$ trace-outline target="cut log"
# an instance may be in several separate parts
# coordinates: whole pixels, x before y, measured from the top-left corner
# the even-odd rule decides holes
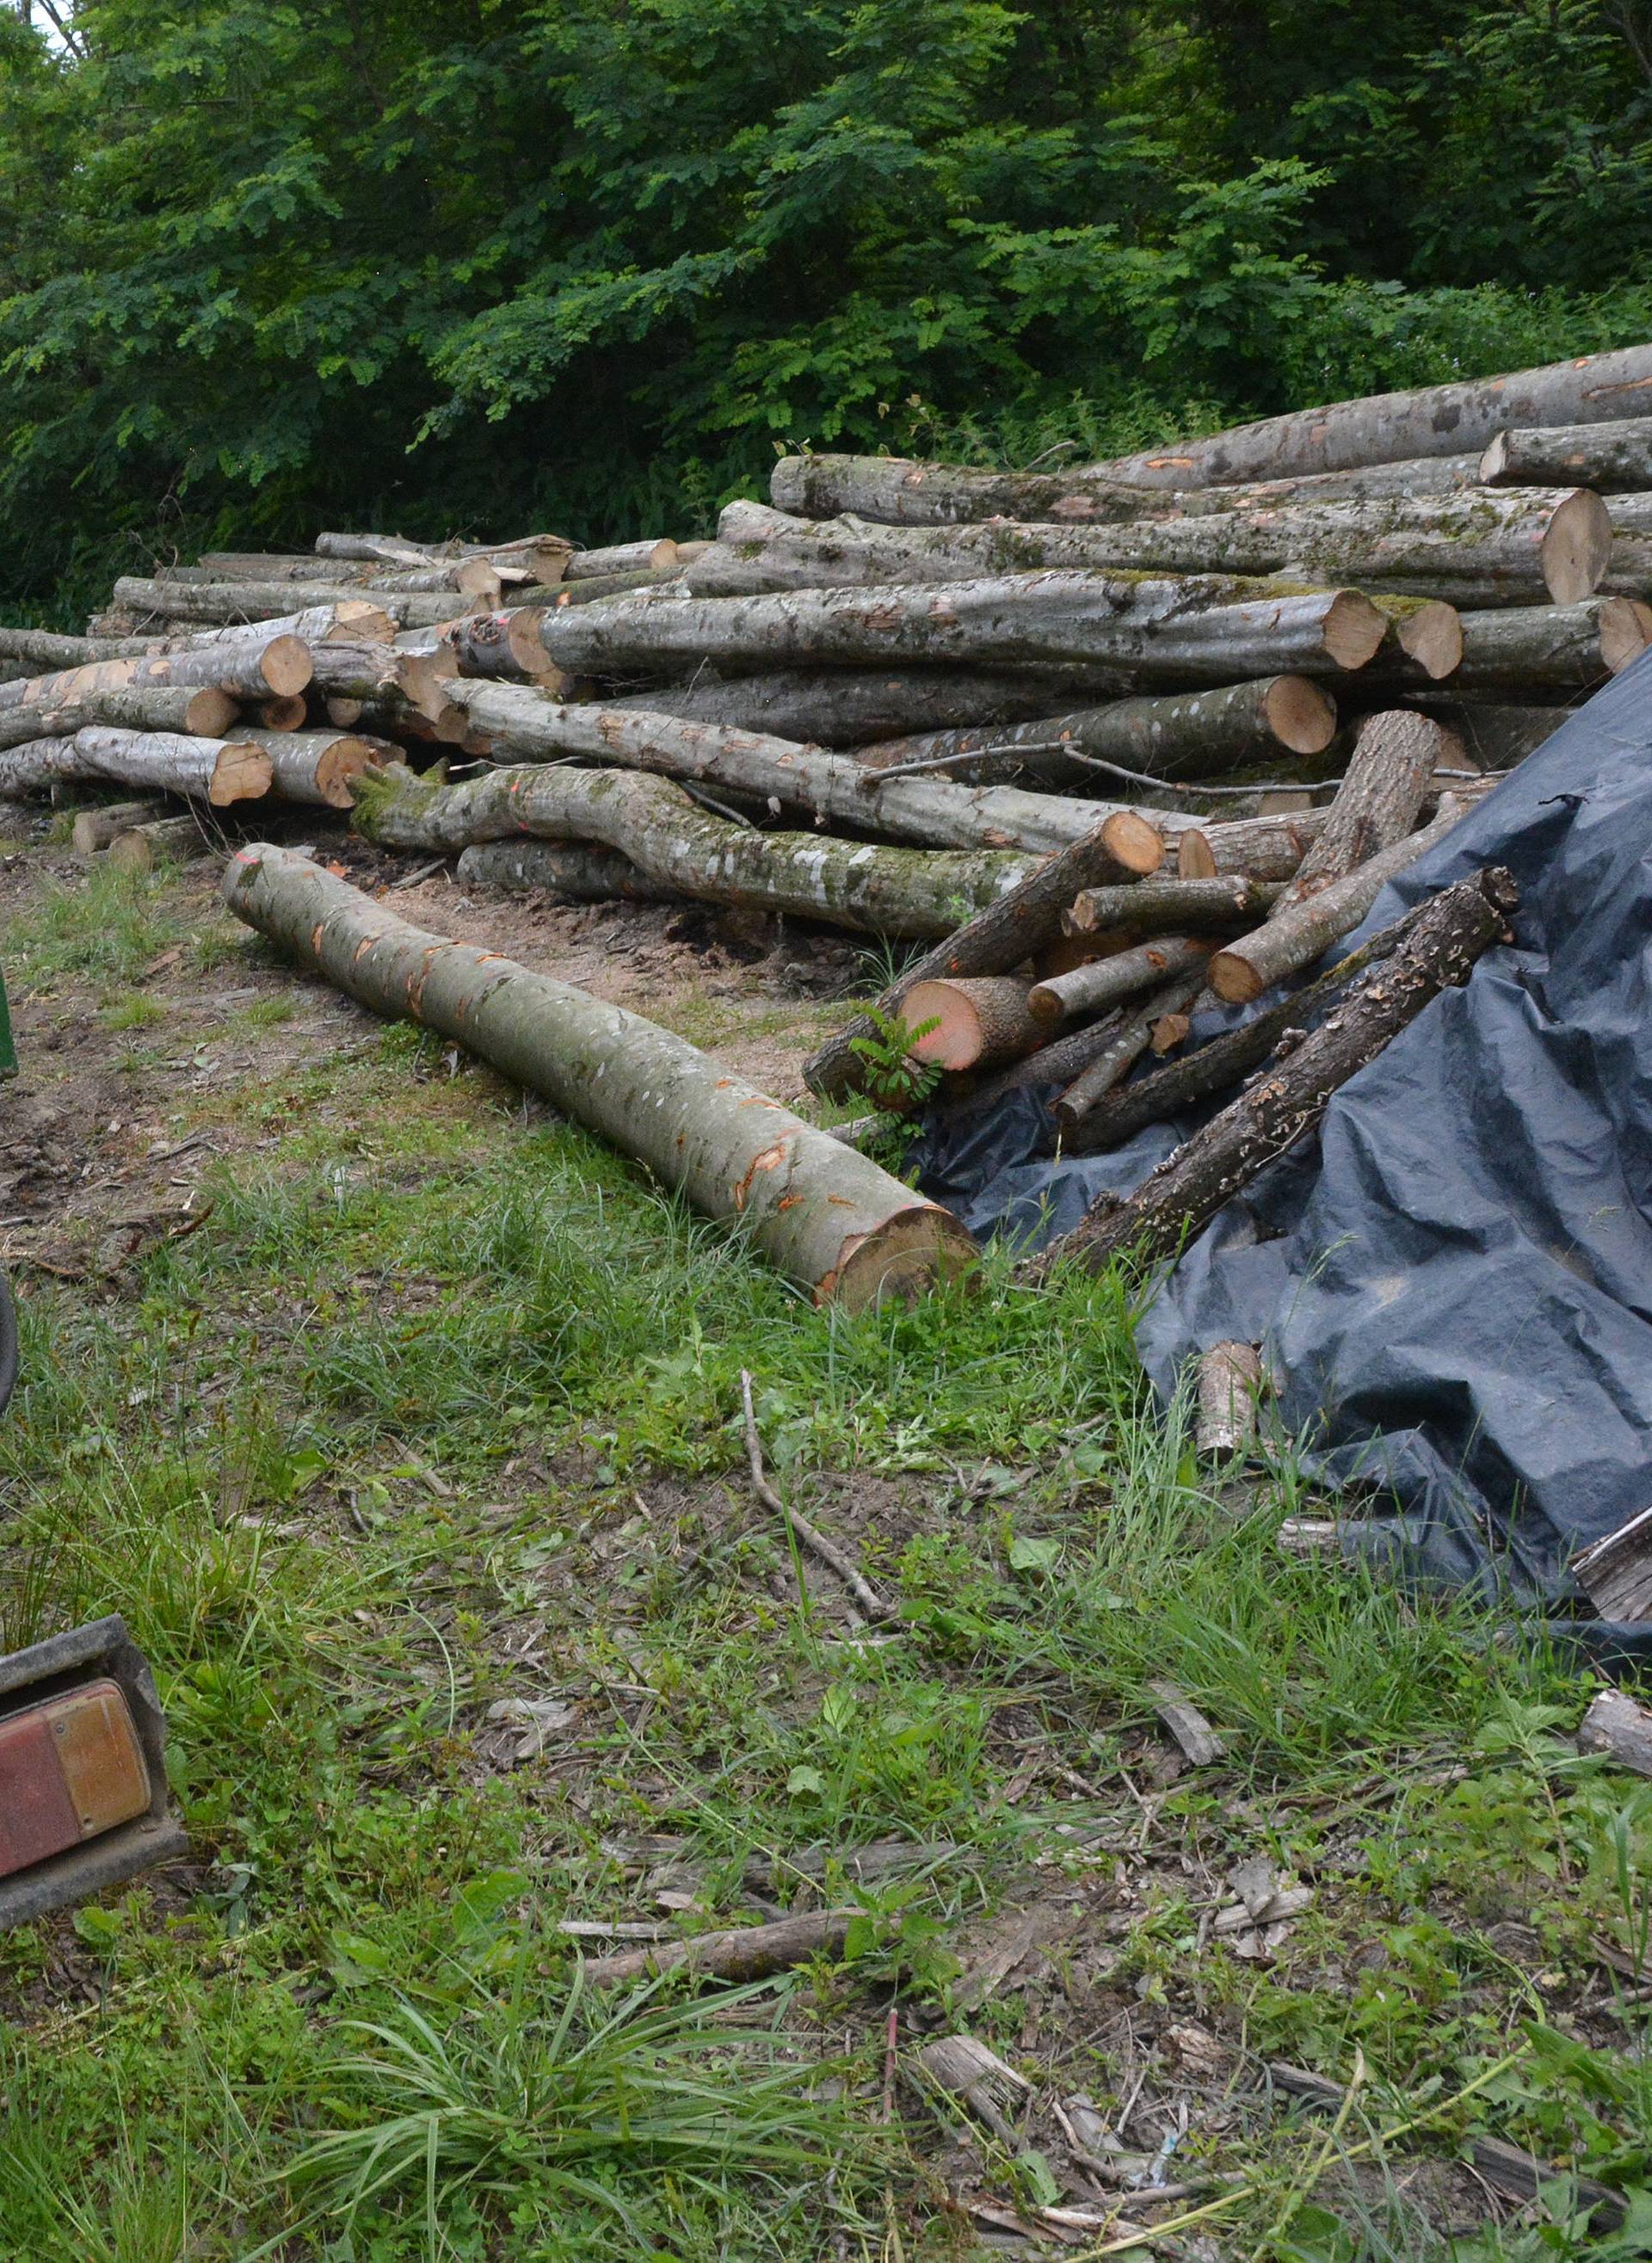
[[[1479,605],[1583,600],[1595,593],[1609,567],[1613,530],[1605,502],[1585,488],[1475,490],[1447,496],[1342,502],[1280,509],[1189,514],[1103,528],[998,520],[964,526],[894,529],[853,517],[825,522],[794,520],[753,505],[732,505],[725,516],[724,556],[782,588],[976,577],[1040,569],[1085,569],[1165,575],[1292,575],[1320,582],[1380,585]],[[739,588],[738,572],[715,580],[705,560],[689,571],[690,588]]]
[[[1209,983],[1218,996],[1230,1002],[1246,1002],[1310,963],[1362,920],[1389,880],[1434,846],[1461,821],[1467,806],[1450,795],[1442,801],[1439,813],[1427,827],[1403,838],[1308,899],[1279,907],[1263,927],[1216,953],[1209,965]]]
[[[1150,1045],[1153,1029],[1165,1015],[1191,1009],[1206,987],[1203,965],[1191,973],[1183,972],[1158,991],[1143,1005],[1128,1014],[1091,1062],[1061,1094],[1055,1110],[1057,1131],[1064,1146],[1102,1098],[1118,1084]]]
[[[1311,982],[1238,1027],[1222,1033],[1187,1056],[1120,1087],[1088,1114],[1080,1132],[1069,1143],[1075,1152],[1091,1153],[1120,1146],[1148,1124],[1172,1118],[1192,1105],[1237,1083],[1267,1060],[1288,1031],[1314,1028],[1352,982],[1369,966],[1392,956],[1426,908],[1419,906],[1384,929]]]
[[[1063,846],[1100,827],[1120,877],[1154,871],[1164,858],[1163,838],[1145,817],[1109,805],[929,778],[882,778],[846,755],[632,709],[560,704],[537,690],[510,685],[455,682],[445,690],[498,759],[579,756],[689,780],[924,847],[1013,848],[1037,853]]]
[[[293,732],[302,728],[307,715],[307,702],[301,695],[292,695],[288,697],[274,698],[258,703],[254,712],[256,723],[263,731]]]
[[[864,672],[801,669],[722,680],[700,676],[689,687],[652,687],[627,697],[627,704],[693,720],[763,732],[804,742],[848,748],[906,734],[982,727],[1050,714],[1071,697],[1115,698],[1129,688],[1122,676],[1093,675],[1088,681],[1073,671],[1027,669],[993,674],[959,667],[919,667]]]
[[[167,805],[157,799],[125,800],[79,812],[73,821],[71,845],[76,857],[85,859],[107,848],[118,835],[165,817]]]
[[[1122,1010],[1082,1025],[978,1081],[972,1082],[968,1094],[943,1112],[943,1120],[976,1119],[1010,1090],[1035,1088],[1061,1089],[1071,1084],[1112,1041],[1124,1018]]]
[[[1518,898],[1511,875],[1489,868],[1432,898],[1393,956],[1363,976],[1324,1024],[1175,1153],[1126,1201],[1106,1197],[1037,1261],[1033,1269],[1039,1277],[1068,1258],[1095,1272],[1128,1251],[1151,1262],[1172,1256],[1269,1163],[1317,1128],[1333,1092],[1368,1062],[1446,986],[1465,983],[1482,952],[1501,937]]]
[[[458,859],[457,876],[462,887],[493,886],[520,893],[535,893],[573,903],[623,900],[681,905],[692,900],[681,892],[650,879],[617,852],[579,844],[529,840],[479,844],[465,850]]]
[[[1343,470],[1407,459],[1451,456],[1486,445],[1503,428],[1615,422],[1642,416],[1652,399],[1652,346],[1636,346],[1507,375],[1382,394],[1273,416],[1205,438],[1122,458],[1092,468],[1100,476],[1148,488],[1186,488]]]
[[[338,584],[364,579],[375,568],[372,561],[350,562],[312,554],[288,555],[278,553],[204,552],[198,561],[196,574],[203,581],[247,580],[268,584],[278,582]],[[155,578],[173,578],[170,569],[162,568]]]
[[[1040,980],[1027,995],[1026,1005],[1032,1026],[1046,1030],[1072,1016],[1098,1011],[1148,990],[1161,988],[1168,978],[1187,971],[1202,970],[1212,947],[1208,939],[1166,935]]]
[[[826,520],[848,512],[892,525],[959,524],[996,517],[1083,524],[1129,521],[1197,506],[1208,492],[1223,507],[1276,508],[1296,502],[1448,493],[1475,481],[1479,459],[1472,454],[1183,494],[1170,489],[1158,494],[1093,467],[1044,474],[1008,473],[899,459],[829,455],[781,459],[771,477],[771,502],[782,511]],[[1597,484],[1576,474],[1547,484]]]
[[[682,569],[675,564],[654,568],[642,568],[564,582],[543,601],[558,609],[583,605],[625,594],[640,598],[666,589],[682,587]]]
[[[158,649],[155,637],[86,637],[0,625],[0,662],[19,666],[26,672],[57,673],[112,659],[146,656]]]
[[[969,1264],[974,1246],[955,1220],[852,1149],[832,1140],[683,1040],[623,1009],[487,951],[417,929],[307,859],[261,843],[232,858],[222,888],[227,907],[269,939],[379,1014],[415,1021],[462,1045],[635,1158],[708,1215],[733,1221],[783,1274],[853,1308],[923,1290]],[[623,780],[627,791],[663,782]]]
[[[0,754],[0,793],[38,792],[61,781],[101,778],[153,791],[165,791],[223,806],[268,792],[271,765],[262,749],[249,741],[206,739],[185,735],[92,727],[64,737],[36,740]]]
[[[586,1985],[600,1986],[632,1983],[665,1971],[687,1971],[735,1984],[760,1979],[822,1957],[840,1958],[852,1923],[862,1913],[855,1909],[829,1909],[797,1913],[765,1924],[713,1931],[684,1940],[658,1943],[588,1961],[582,1969]]]
[[[675,567],[679,560],[679,546],[673,539],[662,539],[638,540],[571,553],[564,568],[566,579],[571,581],[643,571],[657,571]]]
[[[428,663],[412,655],[400,655],[386,644],[335,642],[314,648],[312,690],[324,698],[351,698],[365,700],[408,697],[405,683],[408,679],[423,688]]]
[[[398,750],[381,740],[337,730],[311,730],[286,733],[256,730],[243,734],[263,748],[271,765],[271,792],[279,799],[338,809],[350,808],[355,799],[355,783],[366,770],[384,767],[398,757]]]
[[[1306,852],[1273,918],[1289,917],[1289,907],[1344,878],[1373,856],[1404,839],[1412,830],[1433,772],[1461,751],[1447,732],[1427,718],[1399,709],[1371,716],[1361,725],[1348,767],[1319,835]]]
[[[935,936],[996,900],[1035,869],[1034,860],[999,851],[924,851],[842,842],[815,835],[760,832],[701,809],[675,781],[645,774],[533,766],[498,769],[458,784],[439,787],[393,765],[358,793],[357,823],[386,845],[446,854],[480,842],[523,835],[588,842],[617,850],[651,878],[702,900],[745,905],[886,935]]]
[[[602,674],[636,669],[664,672],[701,661],[760,670],[798,664],[870,667],[893,662],[959,662],[976,666],[1057,661],[1130,669],[1146,683],[1217,683],[1281,673],[1334,674],[1367,665],[1383,641],[1385,618],[1357,590],[1274,591],[1248,597],[1238,577],[1158,579],[1055,570],[923,586],[898,584],[741,598],[620,600],[542,613],[541,635],[552,661],[566,670]]]
[[[886,741],[863,748],[857,758],[869,767],[884,769],[956,762],[965,778],[978,784],[1022,772],[1047,785],[1066,785],[1090,776],[1082,756],[1109,762],[1172,784],[1216,776],[1278,753],[1318,754],[1331,743],[1337,727],[1337,705],[1329,693],[1308,678],[1287,675],[1206,691],[1128,700],[1013,725],[978,726]]]
[[[106,859],[112,868],[130,872],[148,873],[163,861],[187,862],[210,853],[220,853],[222,843],[208,837],[198,818],[188,814],[147,822],[121,831],[109,842]]]
[[[1377,592],[1370,599],[1389,623],[1381,652],[1410,674],[1437,682],[1457,676],[1465,652],[1462,618],[1457,608],[1440,600]]]
[[[1200,876],[1207,861],[1218,876],[1244,875],[1259,880],[1284,880],[1292,878],[1328,821],[1329,811],[1320,808],[1219,822],[1201,822],[1197,830],[1203,854],[1199,857]],[[1173,818],[1155,816],[1168,836],[1173,830]],[[1176,834],[1179,867],[1180,834]]]
[[[1644,1510],[1572,1558],[1571,1572],[1602,1619],[1631,1623],[1652,1617],[1652,1510]]]
[[[47,676],[15,679],[0,686],[0,727],[30,709],[39,715],[90,708],[92,702],[119,698],[133,712],[133,703],[154,698],[155,719],[166,714],[164,727],[177,727],[176,717],[188,710],[199,715],[204,727],[232,717],[237,698],[261,698],[272,689],[270,678],[300,688],[308,681],[311,664],[308,650],[296,640],[284,637],[242,648],[139,655],[87,664]],[[197,691],[201,695],[198,708],[189,708]]]
[[[1259,915],[1266,915],[1282,893],[1280,885],[1236,875],[1190,880],[1158,879],[1127,888],[1104,885],[1086,886],[1078,891],[1060,920],[1064,933],[1090,936],[1128,928],[1139,936],[1172,935],[1185,930],[1241,931]]]
[[[530,607],[479,613],[451,624],[440,633],[444,645],[454,654],[459,675],[485,680],[536,683],[558,690],[563,681],[561,673],[550,663],[538,632],[539,613]]]
[[[1264,1372],[1259,1349],[1249,1343],[1230,1340],[1217,1343],[1201,1356],[1198,1370],[1194,1431],[1196,1451],[1204,1457],[1229,1457],[1246,1450],[1256,1435]]]
[[[1061,932],[1064,916],[1076,894],[1115,871],[1117,859],[1102,830],[1024,871],[1000,900],[985,906],[943,944],[927,954],[880,995],[876,1010],[887,1020],[904,1016],[905,1001],[913,986],[920,980],[1000,974],[1013,970]],[[864,1088],[865,1065],[855,1050],[855,1040],[874,1038],[876,1024],[862,1015],[804,1061],[804,1083],[820,1098],[840,1099]]]
[[[324,531],[316,536],[314,548],[318,557],[366,561],[376,564],[413,568],[430,563],[436,552],[428,546],[395,536]]]
[[[1652,415],[1609,423],[1506,429],[1494,436],[1480,460],[1477,475],[1482,483],[1495,487],[1549,487],[1576,484],[1601,494],[1652,488]]]
[[[115,585],[115,604],[141,618],[235,625],[251,624],[289,616],[293,592],[291,585],[234,582],[189,587],[135,577],[122,577]],[[474,601],[458,593],[441,595],[375,593],[373,607],[400,627],[441,624],[478,608]],[[320,604],[338,607],[360,601],[353,586],[309,585],[305,591]]]
[[[1500,771],[1517,766],[1540,746],[1569,719],[1569,709],[1475,702],[1445,702],[1418,696],[1416,703],[1463,746],[1469,764],[1486,771]]]
[[[1585,1753],[1604,1753],[1619,1765],[1641,1775],[1652,1776],[1652,1714],[1622,1690],[1605,1688],[1591,1702],[1580,1725],[1576,1739],[1579,1750]]]
[[[236,699],[216,689],[127,683],[76,686],[66,694],[39,696],[40,684],[0,686],[0,748],[19,746],[32,739],[73,735],[89,725],[104,724],[126,730],[179,733],[200,738],[222,739],[239,712]],[[16,690],[37,692],[37,697],[10,702],[5,695]],[[134,662],[105,664],[112,669],[141,666]],[[64,678],[45,679],[45,685],[62,684]]]
[[[914,1033],[907,1047],[911,1058],[952,1072],[988,1066],[1026,1053],[1037,1045],[1043,1031],[1028,1011],[1028,983],[1012,975],[916,982],[908,991],[902,1012],[906,1027]]]

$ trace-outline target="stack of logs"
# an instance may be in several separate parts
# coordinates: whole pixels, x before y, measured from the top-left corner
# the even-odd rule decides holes
[[[1363,918],[1382,886],[1652,636],[1652,345],[1502,378],[1338,404],[1087,469],[1009,474],[882,459],[804,455],[776,466],[770,503],[732,502],[711,543],[651,539],[584,552],[549,534],[488,545],[322,534],[312,557],[225,553],[121,582],[89,640],[0,631],[0,792],[86,777],[227,800],[267,790],[357,806],[357,822],[386,847],[459,857],[460,878],[578,899],[695,897],[932,945],[925,958],[807,1065],[817,1095],[890,1097],[890,1052],[904,1045],[954,1080],[943,1095],[979,1105],[1013,1083],[1048,1089],[1067,1146],[1096,1149],[1243,1077],[1351,980],[1348,967],[1208,1045],[1189,1046],[1200,999],[1248,1002],[1308,968]]]

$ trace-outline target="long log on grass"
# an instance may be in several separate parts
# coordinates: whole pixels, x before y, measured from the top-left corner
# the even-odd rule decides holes
[[[1289,917],[1291,906],[1318,893],[1411,834],[1432,776],[1460,750],[1447,731],[1427,717],[1397,709],[1369,717],[1360,727],[1348,766],[1317,837],[1308,850],[1272,917]]]
[[[1384,617],[1357,590],[1265,591],[1234,577],[1158,579],[1057,571],[925,585],[899,584],[732,599],[657,598],[640,604],[621,600],[541,614],[540,633],[552,661],[566,669],[595,674],[646,668],[664,672],[700,660],[760,670],[799,663],[868,667],[888,662],[957,660],[973,667],[1054,661],[1130,669],[1143,681],[1216,683],[1281,673],[1333,674],[1365,667],[1379,649],[1386,630]]]
[[[625,704],[689,720],[718,723],[802,741],[841,748],[896,738],[906,734],[979,727],[1051,714],[1071,695],[1112,698],[1129,690],[1125,676],[1052,669],[990,673],[957,667],[918,667],[864,671],[797,669],[727,679],[701,678],[686,686],[651,686],[627,695]]]
[[[1221,508],[1278,508],[1290,503],[1449,493],[1475,480],[1479,459],[1472,454],[1181,494],[1172,489],[1157,493],[1083,466],[1047,474],[1009,473],[903,459],[828,455],[783,458],[771,474],[771,503],[789,514],[825,520],[849,513],[886,524],[913,526],[963,524],[996,517],[1078,524],[1128,522],[1196,507],[1206,492],[1221,496]],[[1576,474],[1536,484],[1598,484]]]
[[[1114,854],[1118,877],[1152,872],[1164,859],[1163,838],[1146,819],[1128,809],[995,787],[975,788],[930,778],[884,778],[847,756],[813,747],[630,709],[559,704],[537,690],[515,685],[455,682],[445,690],[498,758],[551,759],[569,755],[653,771],[856,826],[868,832],[927,847],[1021,849],[1037,853],[1064,845],[1099,827]]]
[[[1355,979],[1354,987],[1323,1025],[1175,1153],[1126,1201],[1106,1197],[1032,1268],[1039,1277],[1068,1258],[1095,1272],[1127,1251],[1152,1262],[1172,1256],[1266,1166],[1317,1126],[1333,1092],[1366,1065],[1445,987],[1465,983],[1482,951],[1502,937],[1519,896],[1511,875],[1491,867],[1446,889],[1428,901],[1391,954]]]
[[[115,583],[113,604],[142,618],[237,625],[285,617],[292,610],[293,589],[287,585],[228,582],[191,588],[139,577],[123,577]],[[372,604],[401,628],[441,624],[478,607],[477,601],[462,595],[374,592]],[[304,591],[319,605],[343,605],[361,601],[354,585],[308,585]]]
[[[1288,1032],[1312,1030],[1357,976],[1374,965],[1392,956],[1429,907],[1425,904],[1413,908],[1300,989],[1188,1053],[1107,1093],[1068,1134],[1065,1143],[1072,1153],[1092,1153],[1119,1146],[1149,1124],[1166,1121],[1197,1103],[1233,1086],[1267,1060]]]
[[[852,516],[828,522],[798,521],[752,503],[728,506],[718,544],[733,570],[720,582],[707,575],[709,558],[689,571],[691,589],[738,588],[740,567],[771,575],[774,587],[956,578],[1061,568],[1166,575],[1295,575],[1320,582],[1381,585],[1473,604],[1580,602],[1594,593],[1609,568],[1613,531],[1605,502],[1584,488],[1472,490],[1448,496],[1382,498],[1275,509],[1202,513],[1100,528],[999,520],[963,526],[894,529]]]
[[[268,792],[272,765],[262,748],[247,740],[217,740],[165,733],[89,727],[70,735],[35,740],[0,753],[0,794],[42,792],[59,783],[98,779],[206,800],[218,807]]]
[[[694,900],[681,891],[651,879],[618,852],[582,844],[530,839],[479,843],[464,850],[458,861],[457,876],[462,887],[489,886],[574,903],[621,900],[678,905]]]
[[[221,891],[230,910],[299,961],[381,1015],[415,1021],[458,1043],[634,1157],[708,1216],[735,1222],[772,1264],[816,1294],[855,1307],[921,1291],[970,1263],[974,1246],[955,1219],[855,1152],[820,1132],[687,1042],[636,1015],[492,952],[417,929],[308,860],[259,843],[232,858]]]
[[[761,832],[703,810],[674,780],[646,774],[534,766],[498,769],[454,785],[435,785],[397,766],[362,781],[356,821],[362,830],[388,846],[451,854],[478,842],[530,835],[596,843],[618,850],[648,877],[693,897],[830,922],[884,935],[928,936],[947,934],[1012,888],[1035,867],[1030,858],[998,850],[927,851],[848,842],[815,835]]]
[[[1187,488],[1337,471],[1406,459],[1451,456],[1486,445],[1502,428],[1614,422],[1641,416],[1652,401],[1652,345],[1641,345],[1510,374],[1371,396],[1268,417],[1203,438],[1120,458],[1093,467],[1097,475],[1150,488]]]
[[[279,799],[337,809],[349,809],[354,803],[356,782],[367,770],[386,767],[399,753],[385,741],[353,733],[328,729],[279,732],[259,728],[242,734],[263,748],[271,765],[271,792]]]
[[[913,764],[956,765],[963,778],[978,784],[1022,772],[1046,785],[1064,786],[1096,777],[1083,759],[1115,763],[1139,775],[1172,783],[1201,779],[1282,756],[1321,754],[1331,743],[1337,729],[1337,707],[1332,695],[1308,678],[1287,675],[1203,691],[1129,699],[1012,725],[985,725],[892,739],[862,748],[856,758],[868,768],[898,769]]]
[[[1278,905],[1265,925],[1217,951],[1209,965],[1209,985],[1218,996],[1230,1002],[1249,1002],[1272,986],[1308,965],[1363,919],[1389,880],[1444,839],[1467,812],[1467,803],[1446,795],[1432,823],[1372,857],[1315,895]]]
[[[1576,484],[1602,494],[1652,489],[1652,415],[1610,423],[1505,429],[1495,435],[1477,466],[1479,481],[1492,487],[1547,487]]]

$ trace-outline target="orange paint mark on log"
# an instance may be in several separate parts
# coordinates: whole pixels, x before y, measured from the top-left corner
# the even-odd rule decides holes
[[[743,1211],[750,1195],[753,1183],[758,1174],[770,1172],[779,1168],[787,1159],[787,1143],[783,1140],[759,1153],[732,1190],[733,1205],[737,1212]]]
[[[783,1211],[802,1203],[804,1198],[799,1195],[789,1195],[782,1197],[776,1205],[777,1211]]]

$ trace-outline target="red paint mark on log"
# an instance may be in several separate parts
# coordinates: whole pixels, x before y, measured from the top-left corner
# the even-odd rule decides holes
[[[787,1142],[781,1140],[755,1156],[746,1173],[732,1189],[733,1204],[738,1213],[743,1211],[750,1195],[753,1182],[760,1172],[769,1172],[779,1168],[787,1158]]]

